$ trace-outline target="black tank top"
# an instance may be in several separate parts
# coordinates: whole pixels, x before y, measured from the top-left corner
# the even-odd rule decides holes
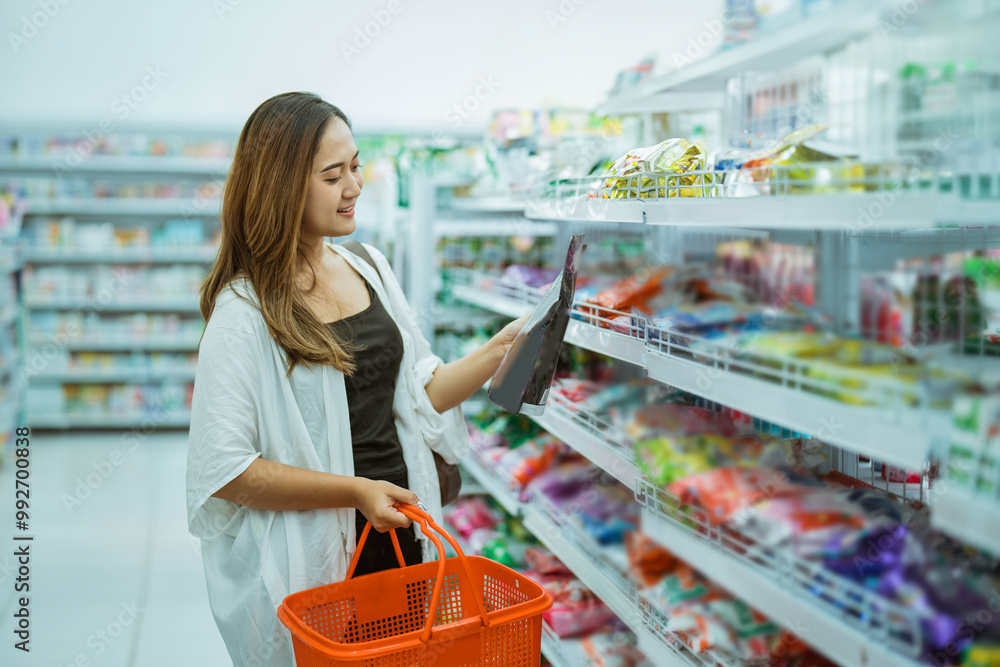
[[[335,333],[357,345],[354,374],[345,378],[351,429],[355,476],[373,479],[387,479],[395,482],[401,477],[405,480],[407,471],[394,421],[393,403],[397,378],[403,354],[403,343],[399,330],[370,285],[366,282],[371,301],[370,306],[361,312],[328,324]]]

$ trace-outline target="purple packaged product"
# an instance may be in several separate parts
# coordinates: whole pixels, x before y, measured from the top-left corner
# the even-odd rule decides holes
[[[524,285],[534,288],[539,288],[549,286],[558,276],[558,270],[554,269],[533,267],[518,265],[512,265],[506,268],[500,280],[503,284],[520,285]]]
[[[514,414],[541,415],[544,410],[565,334],[575,293],[578,258],[583,248],[583,235],[574,235],[570,241],[563,270],[532,312],[528,320],[511,345],[489,384],[488,396],[496,404]]]

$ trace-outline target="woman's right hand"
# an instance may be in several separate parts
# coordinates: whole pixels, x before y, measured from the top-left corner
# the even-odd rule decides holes
[[[407,528],[411,522],[408,517],[392,506],[401,502],[416,505],[420,499],[415,493],[386,481],[363,478],[355,478],[358,483],[356,508],[366,517],[376,531],[383,533],[396,528]]]

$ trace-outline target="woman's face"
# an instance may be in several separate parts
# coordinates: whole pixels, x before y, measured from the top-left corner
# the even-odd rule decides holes
[[[364,185],[358,151],[350,128],[340,119],[335,117],[330,120],[319,145],[311,170],[303,220],[303,232],[305,236],[338,237],[349,235],[355,230],[354,207]]]

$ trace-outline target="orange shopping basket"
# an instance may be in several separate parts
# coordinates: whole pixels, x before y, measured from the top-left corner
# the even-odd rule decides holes
[[[287,596],[276,612],[291,632],[297,667],[320,667],[353,665],[407,667],[411,666],[468,667],[538,667],[540,660],[541,616],[552,604],[551,596],[541,586],[512,569],[485,558],[465,555],[455,540],[424,511],[412,505],[400,504],[397,509],[419,524],[438,549],[440,560],[406,567],[394,530],[391,535],[400,568],[351,578],[372,525],[367,523],[344,581],[306,590]],[[446,560],[443,545],[432,529],[448,540],[458,555]]]

